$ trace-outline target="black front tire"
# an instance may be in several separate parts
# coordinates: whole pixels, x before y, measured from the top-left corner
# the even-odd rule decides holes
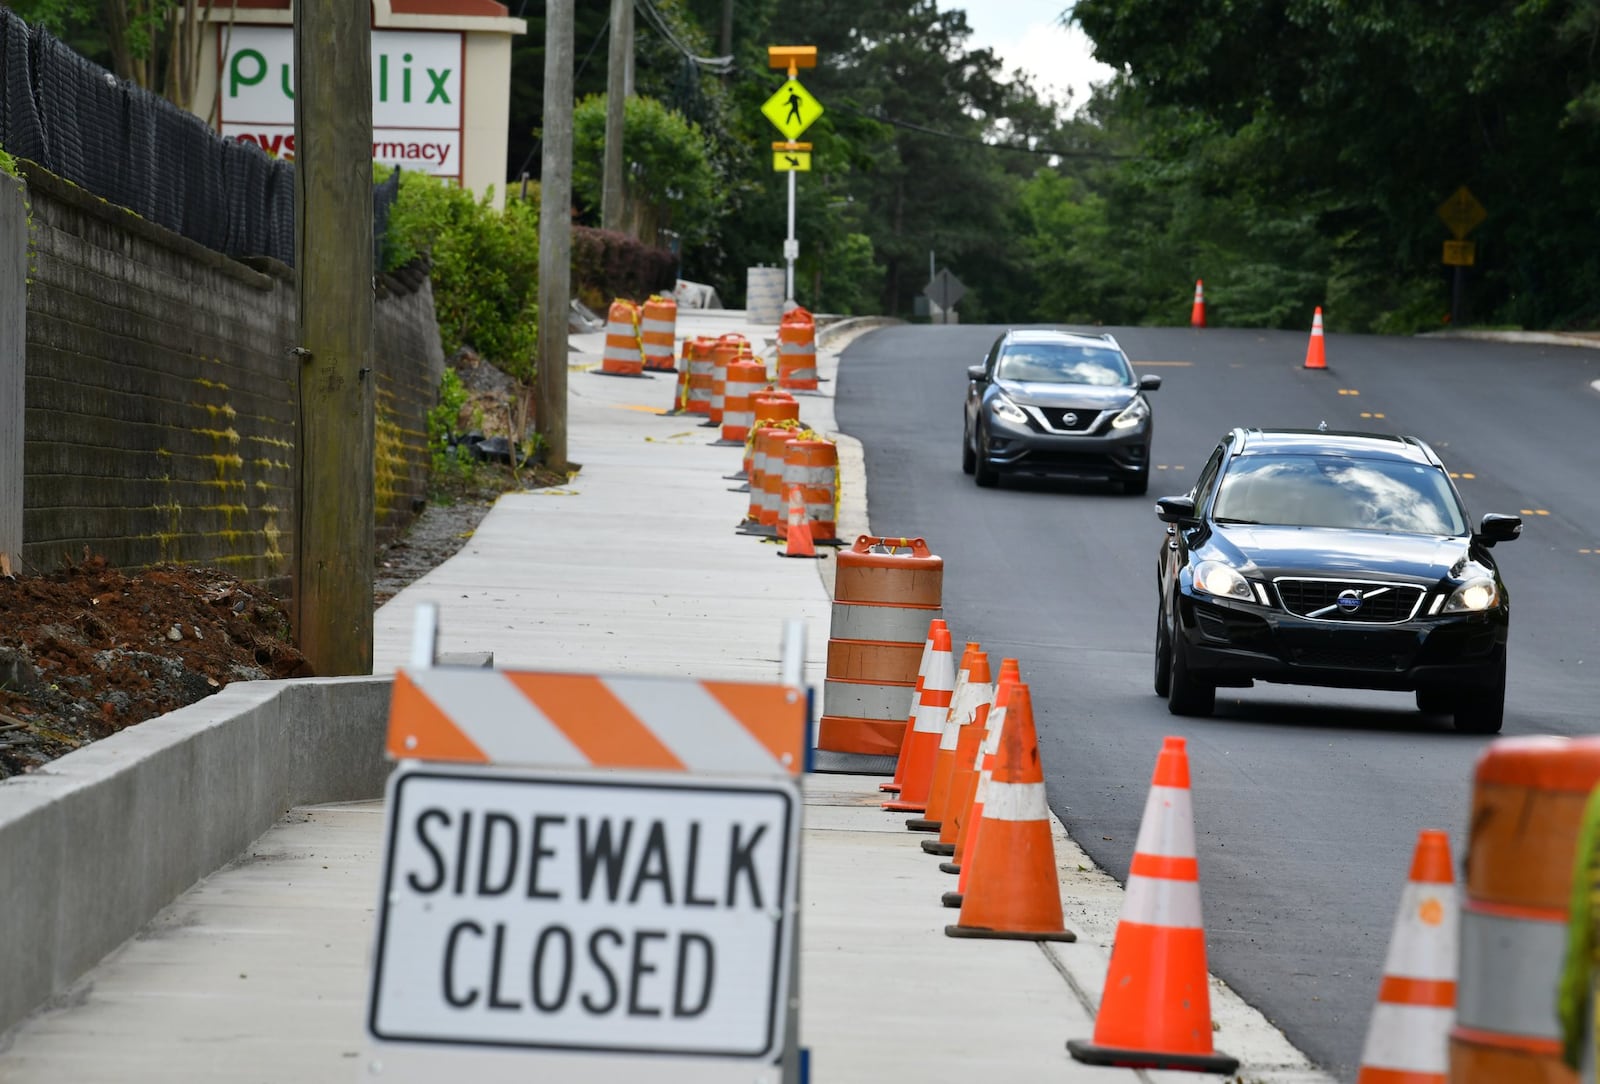
[[[1502,657],[1493,683],[1489,688],[1468,690],[1454,705],[1454,726],[1457,731],[1473,734],[1492,734],[1500,732],[1503,725],[1505,686],[1505,661]]]
[[[986,451],[987,441],[984,431],[980,426],[977,435],[977,448],[975,454],[973,477],[977,487],[988,488],[994,488],[998,481],[998,475],[990,462]]]
[[[970,475],[974,474],[976,457],[972,444],[971,435],[964,426],[962,454],[962,469],[965,474]]]
[[[1165,608],[1158,605],[1157,626],[1155,643],[1153,684],[1155,695],[1166,698],[1169,694],[1171,683],[1172,664],[1170,643],[1165,616]]]
[[[1186,643],[1180,631],[1175,629],[1171,638],[1170,686],[1168,692],[1168,708],[1171,715],[1209,717],[1214,711],[1216,686],[1205,681],[1190,670],[1187,657]]]

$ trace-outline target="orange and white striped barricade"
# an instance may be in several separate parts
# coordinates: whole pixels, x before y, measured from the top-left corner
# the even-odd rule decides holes
[[[941,618],[943,559],[931,553],[923,539],[887,539],[863,535],[849,548],[838,552],[821,718],[818,731],[819,758],[826,757],[829,768],[893,774],[915,706],[912,701],[932,620]],[[931,777],[932,762],[944,716],[939,717],[924,770]],[[946,699],[953,693],[954,660],[949,660],[949,682],[941,687]],[[927,792],[913,790],[919,813]]]
[[[803,308],[798,307],[784,314],[778,330],[778,383],[781,388],[792,390],[815,390],[818,386],[816,362],[815,324],[813,315]]]
[[[714,443],[743,445],[754,422],[753,395],[758,392],[765,380],[765,365],[752,358],[739,358],[730,362],[726,367],[724,408],[720,440]]]
[[[634,377],[643,377],[643,359],[638,334],[638,306],[629,300],[619,298],[613,301],[608,312],[608,323],[600,373],[604,375]]]
[[[784,471],[788,444],[800,437],[800,430],[783,428],[766,439],[766,462],[761,482],[762,494],[756,533],[763,537],[777,538],[782,527],[786,534],[787,526],[784,481]]]
[[[790,485],[799,485],[802,490],[815,544],[834,546],[841,545],[836,535],[838,468],[837,448],[833,442],[817,439],[796,439],[789,443],[785,452],[783,483],[785,493]],[[786,538],[785,530],[780,520],[778,536],[781,541]]]
[[[400,763],[387,784],[385,852],[365,1021],[370,1056],[390,1081],[468,1080],[498,1084],[544,1079],[587,1084],[644,1077],[680,1084],[783,1084],[785,1066],[797,1064],[800,795],[797,774],[806,763],[807,692],[795,684],[414,665],[395,673],[385,748]],[[784,673],[798,678],[803,657],[786,636]]]
[[[676,319],[677,307],[674,299],[653,294],[644,304],[640,318],[639,329],[644,371],[673,373],[677,371],[674,362],[674,351],[676,340]]]
[[[709,416],[712,403],[715,366],[713,351],[716,341],[708,336],[698,336],[691,340],[685,340],[685,351],[687,374],[687,403],[685,409],[687,413]],[[710,426],[711,422],[707,420],[703,425]]]
[[[725,408],[727,371],[730,364],[747,354],[749,349],[748,341],[740,334],[726,333],[715,340],[712,349],[713,365],[710,404],[708,412],[710,425],[721,427]]]
[[[751,451],[749,477],[750,497],[746,519],[738,528],[740,533],[772,538],[776,537],[776,525],[763,527],[762,522],[769,498],[777,495],[776,486],[781,483],[781,460],[779,460],[777,477],[769,484],[769,476],[773,474],[772,447],[782,447],[774,442],[781,437],[785,443],[791,436],[789,429],[772,426],[760,426],[752,431],[750,439]]]
[[[1600,781],[1600,737],[1527,736],[1497,739],[1482,750],[1475,767],[1460,935],[1455,1022],[1449,1037],[1449,1073],[1452,1084],[1574,1081],[1577,1076],[1564,1066],[1556,997],[1564,959],[1574,857],[1588,795]]]

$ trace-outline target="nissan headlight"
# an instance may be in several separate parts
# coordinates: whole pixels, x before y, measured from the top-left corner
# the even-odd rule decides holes
[[[1255,601],[1249,582],[1235,569],[1220,562],[1208,560],[1200,563],[1194,568],[1193,583],[1195,589],[1214,596],[1249,602]]]
[[[1141,396],[1136,396],[1130,404],[1114,417],[1111,424],[1114,429],[1125,429],[1137,427],[1146,421],[1150,416],[1150,408],[1147,401]]]
[[[1016,424],[1025,424],[1027,419],[1025,413],[1003,393],[997,392],[991,401],[992,410],[998,417]]]
[[[1470,580],[1456,588],[1442,607],[1443,613],[1482,612],[1488,610],[1497,605],[1500,599],[1498,588],[1493,579],[1485,577]]]

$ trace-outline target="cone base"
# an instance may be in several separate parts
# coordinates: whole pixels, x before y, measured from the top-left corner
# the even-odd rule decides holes
[[[1224,1054],[1199,1055],[1132,1050],[1101,1046],[1086,1040],[1069,1040],[1066,1045],[1073,1059],[1089,1064],[1131,1068],[1191,1071],[1224,1074],[1235,1074],[1239,1065],[1238,1059]]]
[[[892,782],[879,784],[879,791],[892,794],[899,794],[902,788],[901,784]]]
[[[941,902],[944,907],[951,908],[960,908],[964,900],[964,893],[958,892],[946,892],[941,895]]]
[[[926,832],[938,832],[942,826],[942,821],[919,818],[914,818],[906,822],[906,828],[911,831]],[[925,805],[921,811],[926,812]]]
[[[824,559],[827,555],[823,553],[795,554],[793,553],[780,552],[778,556],[786,558],[811,559],[816,560]]]
[[[1017,931],[1001,930],[987,927],[965,926],[954,924],[945,926],[945,935],[955,938],[1021,940],[1062,942],[1076,942],[1076,936],[1074,932],[1064,929],[1056,931]]]
[[[745,447],[745,442],[741,440],[719,439],[709,443],[708,446],[720,446],[741,447]]]
[[[928,840],[924,840],[920,842],[922,850],[929,854],[944,856],[954,856],[954,844]]]
[[[627,378],[639,378],[652,379],[648,373],[642,372],[633,373],[608,371],[600,369],[589,370],[596,375]]]
[[[890,812],[915,813],[922,813],[926,811],[926,803],[911,802],[896,800],[881,803],[881,808]]]
[[[962,871],[959,863],[951,862],[944,862],[939,864],[939,869],[943,872],[950,874],[958,874]]]

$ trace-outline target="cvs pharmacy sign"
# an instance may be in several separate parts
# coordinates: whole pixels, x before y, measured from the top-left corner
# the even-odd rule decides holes
[[[372,30],[373,159],[452,178],[461,176],[463,39],[461,33]],[[219,29],[222,59],[220,94],[221,133],[226,136],[256,143],[279,157],[294,157],[294,106],[293,29],[284,27],[237,26]]]

